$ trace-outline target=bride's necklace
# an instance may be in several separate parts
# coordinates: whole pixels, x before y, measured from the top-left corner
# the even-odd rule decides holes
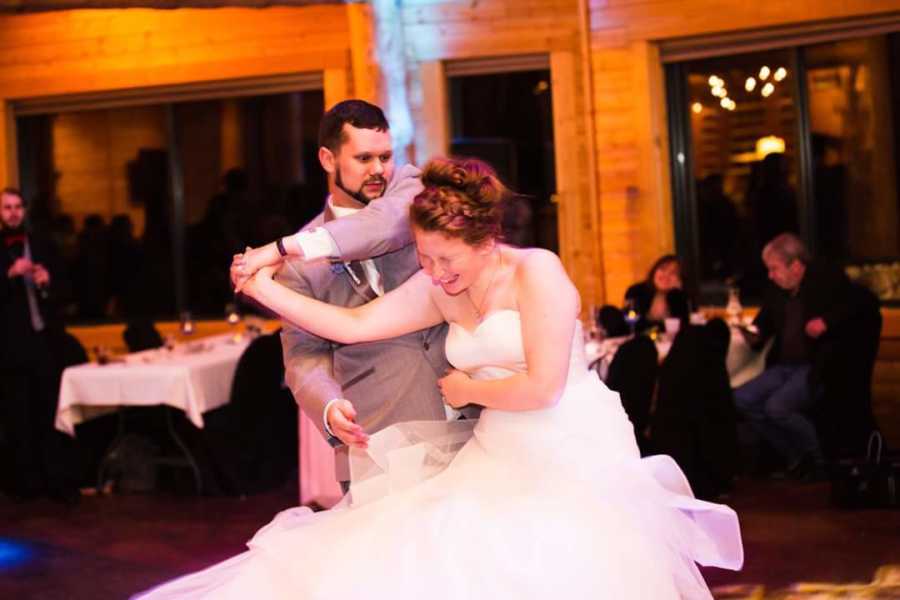
[[[478,323],[481,323],[484,317],[482,310],[487,297],[490,291],[498,270],[502,267],[502,252],[500,252],[498,257],[499,261],[492,273],[489,283],[480,301],[477,305],[472,298],[469,288],[466,289],[466,295],[474,311]]]

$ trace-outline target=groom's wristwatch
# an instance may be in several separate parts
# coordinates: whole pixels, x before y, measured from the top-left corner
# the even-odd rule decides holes
[[[288,254],[284,246],[282,237],[280,237],[276,240],[275,244],[278,251],[281,256],[284,257]]]

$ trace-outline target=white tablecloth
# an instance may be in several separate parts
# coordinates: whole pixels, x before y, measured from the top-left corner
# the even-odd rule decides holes
[[[738,329],[734,327],[729,327],[731,336],[726,360],[726,364],[732,388],[738,387],[761,373],[765,367],[765,357],[771,345],[771,341],[759,352],[752,350]],[[605,379],[610,364],[619,346],[631,337],[625,337],[608,338],[598,342],[590,341],[586,343],[585,351],[588,362],[600,361],[598,371],[601,378]],[[671,342],[662,336],[655,341],[660,361],[664,359],[671,347]]]
[[[123,362],[114,362],[103,365],[89,363],[67,368],[63,373],[55,425],[59,430],[74,436],[74,426],[98,414],[122,406],[168,405],[184,411],[191,422],[199,428],[203,427],[203,413],[226,404],[229,400],[231,387],[238,360],[250,341],[246,337],[236,342],[228,335],[220,335],[177,346],[172,350],[158,349],[127,355]]]
[[[340,487],[335,478],[334,450],[325,440],[317,428],[302,410],[300,410],[298,431],[299,443],[299,463],[300,467],[299,486],[300,504],[307,506],[314,502],[325,508],[330,508],[339,501],[342,496]]]
[[[250,341],[246,337],[236,342],[228,334],[204,338],[169,351],[161,349],[127,355],[123,361],[101,365],[90,363],[67,368],[63,373],[55,428],[74,436],[74,426],[95,416],[110,412],[120,406],[169,405],[184,411],[191,422],[200,429],[204,426],[203,413],[228,403],[238,360]],[[300,411],[299,448],[301,504],[315,503],[328,508],[338,501],[342,495],[334,474],[334,452],[308,418]]]

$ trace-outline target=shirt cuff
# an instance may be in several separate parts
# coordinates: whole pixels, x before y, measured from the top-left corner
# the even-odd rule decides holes
[[[323,413],[323,424],[325,432],[332,438],[336,438],[328,423],[327,415],[331,405],[343,398],[333,398],[327,402],[324,408]]]
[[[322,258],[340,258],[340,252],[334,240],[329,232],[321,226],[312,230],[302,231],[295,234],[295,240],[302,251],[306,261],[310,261]]]

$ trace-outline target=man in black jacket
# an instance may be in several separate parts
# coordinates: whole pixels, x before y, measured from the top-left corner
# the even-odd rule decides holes
[[[25,227],[26,210],[20,193],[14,187],[0,191],[0,324],[0,423],[11,448],[13,468],[10,490],[14,496],[25,499],[47,492],[53,498],[69,502],[77,500],[72,471],[67,465],[71,455],[64,450],[65,439],[54,427],[59,381],[59,368],[53,352],[53,341],[62,328],[53,308],[54,289],[57,282],[56,256],[52,246],[30,232]]]
[[[809,417],[809,412],[821,393],[823,349],[827,347],[833,331],[838,329],[851,317],[850,282],[842,271],[835,267],[813,263],[805,246],[794,234],[786,233],[774,237],[764,248],[762,258],[767,268],[769,278],[775,285],[769,291],[755,320],[756,333],[743,332],[753,347],[758,348],[774,335],[774,342],[767,358],[767,366],[762,374],[735,390],[735,407],[784,460],[789,474],[799,478],[820,478],[824,473],[824,460],[815,427]]]

